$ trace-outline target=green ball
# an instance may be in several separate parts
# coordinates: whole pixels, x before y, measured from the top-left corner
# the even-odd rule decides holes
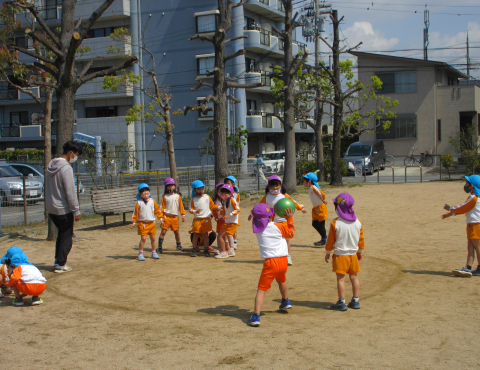
[[[295,210],[295,205],[293,201],[291,199],[287,198],[283,198],[278,201],[275,205],[274,209],[276,214],[280,217],[285,217],[285,210],[288,209],[293,209],[294,212]]]

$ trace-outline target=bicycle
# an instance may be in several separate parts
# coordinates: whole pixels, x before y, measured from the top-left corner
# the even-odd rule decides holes
[[[385,162],[384,167],[388,166],[392,166],[393,167],[395,163],[395,159],[394,157],[390,155],[386,155],[385,160]]]
[[[430,151],[425,151],[425,153],[420,153],[420,159],[418,159],[414,157],[414,152],[419,149],[418,148],[412,147],[408,156],[405,158],[404,163],[405,166],[411,166],[415,164],[415,163],[422,164],[427,167],[432,165],[433,163],[433,157],[430,153],[432,152]]]

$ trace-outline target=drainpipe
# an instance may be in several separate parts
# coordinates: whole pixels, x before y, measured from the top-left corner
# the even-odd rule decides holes
[[[146,165],[147,161],[146,156],[146,124],[144,119],[142,115],[141,123],[142,127],[142,140],[143,156],[143,160],[144,172],[146,169]],[[142,34],[142,24],[141,13],[142,15],[141,6],[141,1],[137,0],[138,2],[138,28],[139,42]],[[141,99],[141,103],[143,106],[145,105],[143,89],[144,87],[144,81],[143,70],[140,70],[141,79],[140,82],[140,87],[141,91],[140,93]],[[139,47],[139,65],[143,68],[143,50]]]
[[[246,108],[246,94],[245,89],[234,89],[236,98],[241,100],[241,103],[234,105],[234,118],[235,126],[237,127],[241,125],[246,126],[246,116],[245,112]],[[232,34],[232,38],[243,36],[243,30],[244,8],[243,6],[232,9],[232,19],[236,20],[233,24],[231,30]],[[241,55],[233,60],[233,77],[239,77],[238,83],[245,83],[244,74],[245,76],[245,56]],[[243,148],[242,162],[240,170],[246,172],[247,170],[248,142]],[[244,39],[240,39],[232,42],[233,48],[232,52],[239,50],[244,49]],[[239,0],[235,0],[235,3],[239,3]]]
[[[139,44],[139,24],[138,19],[139,15],[138,8],[138,0],[130,0],[130,23],[129,28],[132,32],[132,50],[133,54],[138,56],[140,55],[138,46]],[[135,121],[134,125],[135,129],[135,150],[141,151],[141,155],[137,158],[139,162],[139,168],[145,171],[145,165],[143,153],[144,153],[143,138],[143,127],[141,121]],[[133,105],[141,105],[141,90],[133,88]],[[138,64],[134,64],[132,69],[135,74],[140,75],[140,69]]]

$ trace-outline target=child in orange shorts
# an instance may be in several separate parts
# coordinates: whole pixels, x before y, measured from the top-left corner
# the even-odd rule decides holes
[[[257,238],[259,244],[261,256],[265,260],[259,282],[255,302],[254,313],[248,321],[248,325],[256,327],[260,326],[260,314],[266,292],[269,290],[274,279],[278,282],[282,300],[279,310],[284,311],[292,307],[288,297],[288,291],[286,281],[286,274],[288,267],[288,261],[287,257],[288,251],[287,238],[292,238],[295,232],[294,228],[293,219],[294,209],[289,209],[285,210],[286,223],[276,223],[272,222],[272,217],[275,213],[273,208],[264,203],[259,203],[253,209],[251,214],[253,219],[252,224],[253,231]]]
[[[130,227],[132,230],[134,226],[138,221],[138,228],[137,226],[138,233],[141,237],[139,244],[139,253],[137,257],[138,261],[145,261],[143,250],[148,235],[150,238],[152,250],[152,259],[160,259],[156,251],[156,232],[155,215],[158,219],[162,219],[162,215],[159,207],[155,200],[151,198],[149,186],[147,184],[143,183],[138,186],[137,200],[132,219],[133,222]]]
[[[14,254],[19,253],[23,253],[22,249],[14,246],[8,249],[6,254],[2,258],[0,261],[0,298],[4,298],[4,294],[12,294],[12,289],[6,285],[8,283],[9,279],[8,267],[6,263]]]
[[[463,277],[480,276],[480,203],[478,200],[478,196],[480,196],[480,176],[477,175],[465,176],[466,181],[464,185],[464,191],[469,194],[469,196],[463,205],[452,207],[446,204],[444,205],[444,209],[450,212],[442,214],[442,220],[453,215],[464,214],[466,215],[467,245],[467,257],[466,266],[460,269],[456,269],[452,271],[454,276]],[[477,255],[477,269],[471,269],[475,258],[475,252]]]
[[[9,280],[5,285],[12,288],[15,294],[15,298],[12,303],[16,306],[24,306],[23,298],[26,296],[32,296],[31,305],[39,305],[43,303],[43,300],[39,297],[45,290],[47,281],[39,270],[34,265],[29,262],[27,256],[22,252],[18,252],[9,258],[5,258],[5,263],[8,268]]]
[[[234,245],[234,238],[238,225],[238,215],[240,212],[240,208],[233,197],[234,191],[233,187],[229,184],[224,184],[220,190],[222,201],[222,208],[225,210],[224,215],[225,222],[222,227],[218,236],[219,253],[214,258],[221,259],[235,256]]]
[[[212,212],[215,220],[217,224],[216,229],[216,234],[219,234],[223,224],[225,223],[225,219],[223,217],[225,214],[224,210],[220,210],[222,211],[214,211]],[[215,195],[213,200],[215,205],[217,206],[221,206],[222,204],[221,193],[221,189],[224,184],[225,183],[218,183],[215,187]]]
[[[332,260],[332,270],[336,273],[338,294],[339,298],[336,304],[330,306],[332,310],[345,311],[349,308],[356,309],[360,309],[359,296],[360,286],[357,274],[360,270],[359,260],[361,260],[364,247],[364,241],[363,228],[361,223],[356,217],[353,209],[354,201],[353,197],[347,193],[341,193],[333,200],[336,212],[338,217],[333,220],[331,224],[325,249],[326,251],[325,262],[328,263],[332,250],[334,253]],[[348,272],[352,286],[353,296],[347,307],[345,303],[345,276]]]
[[[303,186],[309,189],[308,193],[313,206],[312,211],[312,225],[315,229],[321,236],[321,241],[313,243],[316,246],[325,246],[327,239],[327,235],[325,226],[325,222],[328,218],[328,213],[326,205],[327,204],[326,197],[324,193],[320,188],[317,182],[319,177],[314,173],[310,172],[303,176]]]
[[[189,212],[195,215],[191,228],[194,234],[192,242],[193,248],[191,253],[191,257],[197,257],[197,245],[199,237],[202,236],[204,243],[204,256],[209,257],[210,255],[208,241],[208,234],[212,229],[211,217],[212,215],[212,210],[219,211],[222,207],[216,206],[208,194],[204,194],[205,186],[201,180],[195,180],[192,184],[192,198],[190,204]]]
[[[182,222],[185,222],[185,212],[181,196],[177,193],[175,180],[171,178],[166,178],[164,183],[165,185],[165,189],[161,204],[161,210],[162,218],[160,219],[162,231],[158,241],[157,253],[163,253],[163,244],[164,238],[168,229],[171,229],[174,233],[176,241],[176,249],[180,251],[184,251],[181,244],[179,229],[179,220],[178,213],[180,212],[182,218]]]

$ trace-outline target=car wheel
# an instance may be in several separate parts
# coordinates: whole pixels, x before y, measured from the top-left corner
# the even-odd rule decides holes
[[[373,163],[371,166],[371,170],[369,174],[372,175],[374,174],[375,170]]]

